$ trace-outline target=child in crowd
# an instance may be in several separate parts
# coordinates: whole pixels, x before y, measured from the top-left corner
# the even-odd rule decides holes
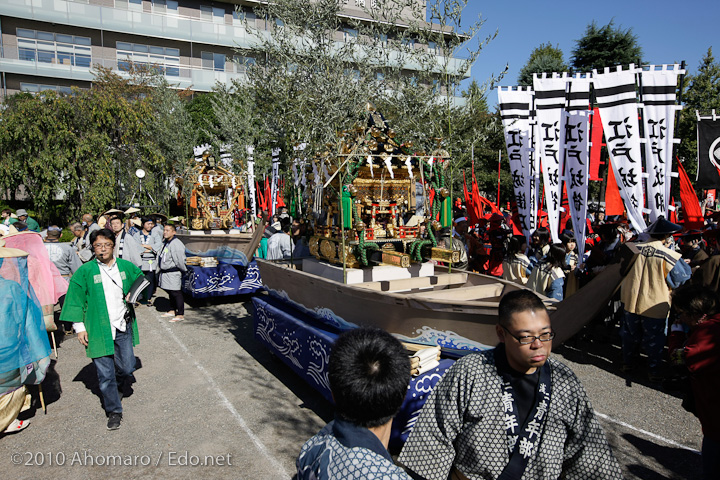
[[[528,247],[526,238],[520,234],[509,238],[506,249],[506,254],[502,265],[503,273],[502,278],[522,285],[526,284],[531,273],[532,269],[530,261],[527,256],[526,253]]]

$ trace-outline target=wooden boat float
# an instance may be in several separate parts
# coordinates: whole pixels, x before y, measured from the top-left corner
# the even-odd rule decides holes
[[[358,325],[368,325],[380,327],[407,341],[437,345],[449,350],[485,349],[497,345],[497,336],[495,331],[500,297],[509,291],[526,288],[512,282],[490,276],[454,270],[450,273],[437,267],[434,275],[429,276],[346,284],[302,271],[300,263],[278,263],[256,258],[264,285],[275,294],[311,310],[321,311],[326,317],[330,312],[345,321]],[[608,302],[622,280],[622,273],[636,256],[628,249],[624,256],[624,262],[609,266],[575,294],[560,302],[543,297],[549,309],[553,327],[557,335],[555,343],[560,344],[572,336],[597,315]]]

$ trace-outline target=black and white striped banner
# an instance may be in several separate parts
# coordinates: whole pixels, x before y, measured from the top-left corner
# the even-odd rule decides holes
[[[516,91],[508,87],[499,87],[498,92],[499,107],[504,128],[505,139],[518,214],[523,232],[527,238],[537,227],[537,195],[536,172],[533,151],[531,112],[533,105],[533,94],[532,89],[519,87]]]
[[[565,106],[566,99],[567,73],[555,74],[548,78],[547,74],[533,75],[533,86],[535,94],[535,103],[537,128],[535,130],[537,152],[542,168],[549,228],[553,243],[559,243],[559,220],[562,197],[562,181],[564,138],[563,134],[565,130],[563,110]]]
[[[674,137],[674,117],[678,107],[676,103],[676,96],[678,76],[683,73],[678,64],[673,65],[649,66],[641,72],[641,100],[643,107],[643,117],[646,142],[645,149],[645,170],[648,175],[646,184],[647,202],[650,222],[654,222],[660,215],[668,217],[667,211],[670,195],[670,178],[672,171],[672,160]]]
[[[643,192],[641,152],[642,148],[640,139],[636,85],[636,77],[637,70],[632,63],[627,71],[618,66],[615,72],[606,67],[603,73],[593,72],[593,82],[598,106],[605,134],[607,148],[611,158],[612,166],[627,213],[628,219],[636,232],[644,231],[646,226],[643,216],[644,192]]]
[[[590,87],[591,79],[590,75],[585,76],[577,75],[568,81],[567,102],[565,116],[564,139],[564,179],[567,190],[570,212],[577,245],[579,258],[583,258],[585,247],[588,187],[589,163]]]

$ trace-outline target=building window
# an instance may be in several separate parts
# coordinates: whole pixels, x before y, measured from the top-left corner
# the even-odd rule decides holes
[[[438,54],[436,42],[429,41],[428,44],[428,52],[434,55],[436,55]]]
[[[178,13],[178,2],[175,0],[152,0],[152,11],[155,13],[177,15]]]
[[[437,94],[440,93],[440,81],[437,79],[433,79],[432,82],[432,92],[433,94]]]
[[[60,34],[17,28],[16,32],[18,43],[18,56],[19,60],[34,61],[42,63],[51,63],[84,67],[91,67],[91,39],[87,37]]]
[[[129,71],[131,64],[143,66],[152,66],[162,73],[167,76],[180,76],[179,49],[121,42],[116,42],[118,69],[122,71]]]
[[[247,74],[248,69],[256,64],[255,58],[247,56],[237,56],[237,55],[233,57],[233,61],[235,65],[235,72],[241,74]]]
[[[224,54],[211,52],[201,52],[202,68],[204,69],[218,71],[225,71],[225,66],[226,58]]]
[[[415,39],[411,38],[404,38],[401,40],[401,44],[406,47],[410,47],[408,48],[414,49],[415,43]]]
[[[344,42],[351,42],[356,40],[358,36],[358,32],[356,29],[350,28],[343,28],[343,38]]]
[[[25,92],[33,93],[37,93],[50,90],[63,94],[68,95],[73,95],[72,88],[67,86],[48,85],[40,84],[24,83],[20,82],[20,91]]]
[[[246,20],[249,25],[255,27],[256,25],[256,14],[252,11],[244,9],[238,6],[233,12],[233,24],[238,25],[242,25]]]
[[[225,23],[225,9],[223,8],[202,5],[200,6],[201,18],[202,20],[209,21],[216,23]]]
[[[143,9],[142,0],[115,0],[115,7],[120,9],[133,10],[142,11]]]
[[[351,69],[348,68],[344,69],[344,74],[354,80],[359,81],[361,76],[360,73],[361,72],[357,69]]]
[[[376,72],[375,77],[375,78],[378,82],[382,82],[385,80],[385,76],[384,73],[380,72]]]

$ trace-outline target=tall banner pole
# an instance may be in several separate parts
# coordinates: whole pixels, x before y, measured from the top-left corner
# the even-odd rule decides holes
[[[497,207],[500,208],[500,186],[501,164],[501,150],[498,150],[498,168],[497,189],[497,200],[496,198]]]

